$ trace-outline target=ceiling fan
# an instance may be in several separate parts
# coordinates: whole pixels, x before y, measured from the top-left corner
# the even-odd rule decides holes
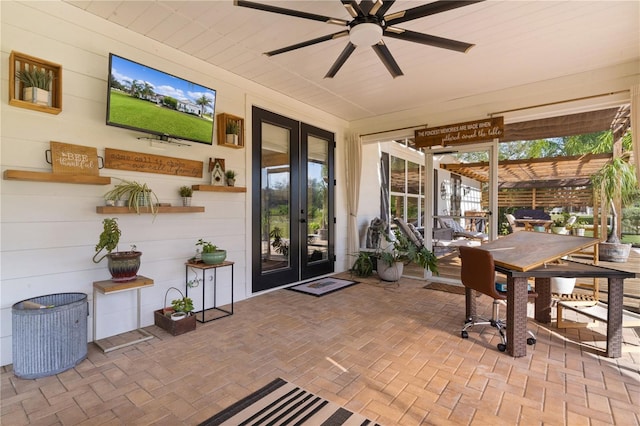
[[[353,19],[349,21],[331,17],[242,0],[234,0],[235,5],[280,14],[323,22],[348,28],[338,32],[267,52],[266,56],[272,56],[345,36],[349,36],[349,42],[325,76],[325,78],[333,78],[358,46],[371,46],[393,77],[401,76],[403,73],[381,37],[385,36],[465,53],[475,45],[467,43],[399,28],[394,25],[412,20],[477,3],[484,0],[466,1],[440,0],[387,15],[385,14],[396,0],[383,1],[379,0],[363,0],[359,2],[352,0],[340,0]]]

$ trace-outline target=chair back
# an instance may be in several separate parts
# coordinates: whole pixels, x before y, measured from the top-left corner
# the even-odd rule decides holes
[[[505,299],[505,296],[496,290],[495,281],[495,273],[493,256],[489,251],[474,247],[460,246],[459,250],[462,264],[461,269],[461,277],[463,285],[468,288],[478,291],[495,299]]]

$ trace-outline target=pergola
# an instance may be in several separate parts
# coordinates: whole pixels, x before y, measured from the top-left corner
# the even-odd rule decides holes
[[[554,206],[579,207],[594,206],[591,176],[612,158],[613,154],[587,154],[578,156],[500,161],[498,167],[498,206],[556,207]],[[609,129],[614,131],[614,140],[619,140],[630,126],[630,105],[624,105],[619,107],[564,116],[509,124],[505,126],[504,134],[499,141],[506,142],[521,140],[531,140],[591,133]],[[476,163],[456,163],[440,164],[441,169],[485,183],[489,183],[489,162],[478,162]],[[483,191],[483,206],[487,206],[486,191]]]
[[[593,206],[593,192],[591,187],[590,176],[596,172],[608,161],[612,158],[612,154],[589,154],[579,156],[501,161],[498,166],[498,202],[499,206],[512,206],[551,207],[561,205],[569,207],[580,207]],[[441,168],[450,172],[473,179],[482,183],[489,183],[489,162],[478,162],[476,163],[456,163],[440,164]],[[483,195],[483,204],[488,201]]]

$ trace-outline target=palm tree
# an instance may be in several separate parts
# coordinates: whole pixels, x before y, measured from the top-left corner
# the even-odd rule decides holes
[[[196,104],[201,106],[202,108],[200,115],[202,117],[207,106],[211,106],[212,102],[213,101],[204,94],[201,97],[196,100]]]
[[[634,166],[630,162],[631,151],[625,151],[621,156],[613,158],[591,177],[594,188],[598,189],[600,193],[610,207],[612,216],[612,229],[607,239],[607,243],[620,244],[617,226],[617,212],[615,207],[614,200],[620,199],[623,206],[631,204],[639,192],[637,177]],[[613,137],[611,131],[603,134],[599,145],[593,152],[606,152],[606,147],[613,145]],[[631,147],[631,133],[629,130],[623,138],[623,147]]]

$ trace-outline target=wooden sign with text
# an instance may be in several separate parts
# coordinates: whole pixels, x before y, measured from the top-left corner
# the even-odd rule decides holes
[[[79,145],[50,141],[51,158],[52,170],[54,174],[64,174],[81,175],[98,176],[99,170],[97,151],[96,147],[88,147]]]
[[[117,150],[115,149],[105,148],[105,168],[151,173],[153,173],[202,178],[203,174],[203,162],[136,152]]]
[[[415,143],[416,147],[447,146],[482,141],[488,141],[496,138],[500,138],[504,133],[504,121],[503,117],[496,117],[487,119],[467,122],[430,128],[417,130],[415,132]]]

